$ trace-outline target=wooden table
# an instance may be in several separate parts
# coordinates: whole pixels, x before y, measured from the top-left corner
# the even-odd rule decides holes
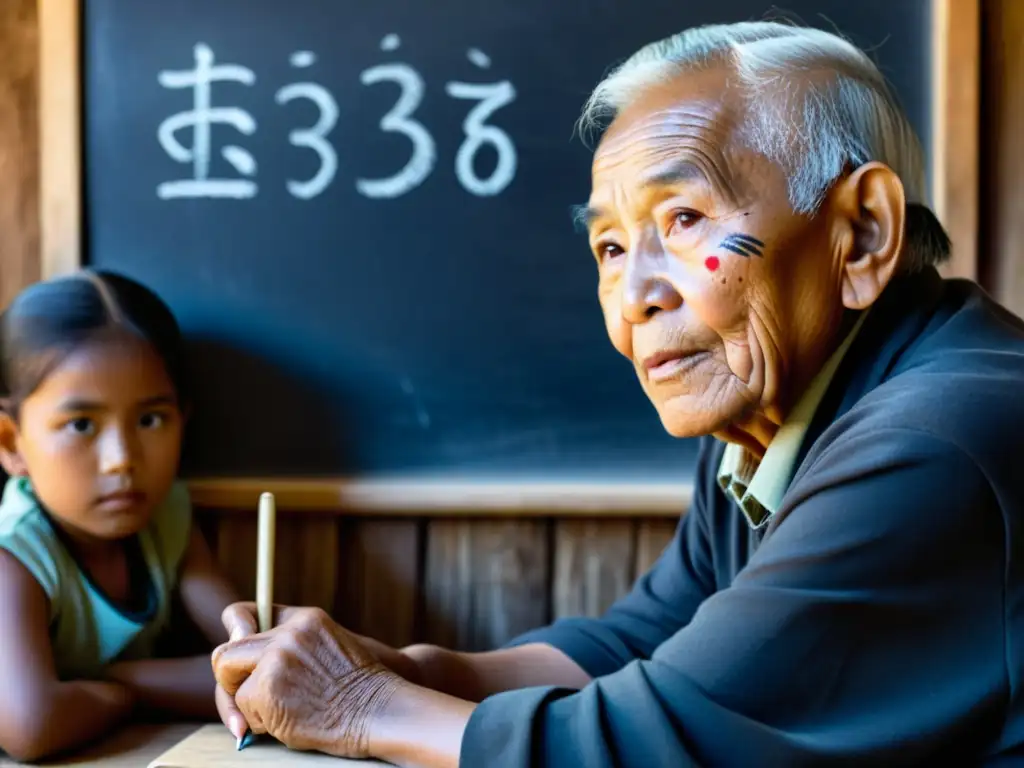
[[[17,766],[36,765],[56,768],[65,766],[79,768],[145,768],[149,763],[200,727],[200,723],[147,723],[130,725],[87,749],[62,759],[30,764],[16,762],[0,753],[0,766]]]
[[[319,768],[327,763],[333,768],[344,768],[348,766],[394,768],[375,760],[353,761],[312,752],[293,752],[274,742],[249,747],[253,752],[235,753],[233,740],[220,723],[137,723],[129,725],[89,748],[64,758],[30,764],[18,763],[0,753],[0,766],[36,766],[52,768],[144,768],[184,739],[196,734],[184,748],[188,756],[179,753],[167,758],[177,765],[179,760],[184,760],[184,764],[202,766],[229,764],[233,766],[278,766],[283,764],[308,766],[314,764]],[[222,737],[227,735],[227,744]]]

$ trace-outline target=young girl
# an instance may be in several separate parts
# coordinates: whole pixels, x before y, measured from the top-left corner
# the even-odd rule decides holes
[[[167,629],[173,592],[212,645],[228,640],[219,615],[237,596],[218,571],[199,531],[191,526],[189,495],[176,478],[187,399],[180,331],[169,309],[150,290],[125,277],[109,273],[88,271],[33,285],[18,296],[0,320],[0,460],[9,476],[0,504],[0,682],[0,747],[15,758],[30,760],[82,745],[121,722],[136,708],[157,709],[191,718],[216,716],[214,682],[209,655],[151,661],[155,640]]]

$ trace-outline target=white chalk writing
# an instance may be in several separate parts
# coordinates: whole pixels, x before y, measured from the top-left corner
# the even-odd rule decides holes
[[[465,138],[456,155],[456,174],[461,184],[469,191],[480,196],[492,196],[503,190],[514,178],[517,162],[516,150],[509,135],[497,127],[485,124],[485,120],[498,109],[512,102],[515,97],[515,90],[508,81],[490,84],[476,84],[461,82],[451,82],[446,85],[449,96],[460,99],[474,99],[480,102],[469,111],[463,123]],[[482,179],[477,176],[474,167],[474,158],[481,147],[488,142],[497,152],[498,158],[496,166],[488,178]]]
[[[180,163],[192,162],[192,178],[160,183],[156,193],[162,198],[197,197],[248,198],[256,195],[256,183],[248,179],[226,179],[210,178],[209,173],[211,143],[211,124],[227,124],[248,135],[254,133],[257,126],[251,115],[242,109],[212,106],[211,83],[219,81],[231,81],[247,85],[255,84],[255,74],[246,67],[235,65],[214,65],[214,54],[208,46],[200,43],[194,47],[195,69],[187,71],[164,71],[159,73],[158,80],[165,88],[193,88],[193,105],[191,110],[173,115],[162,122],[158,129],[158,140],[169,156]],[[242,176],[253,176],[256,171],[256,162],[252,155],[240,147],[231,145],[223,148],[221,155]],[[188,149],[175,138],[176,131],[192,127],[192,146]]]
[[[319,154],[320,166],[316,174],[307,181],[287,180],[287,187],[290,193],[300,199],[309,199],[321,193],[334,178],[337,168],[337,157],[333,146],[326,138],[337,122],[339,111],[333,96],[323,86],[310,82],[298,82],[283,87],[276,93],[276,102],[283,105],[297,98],[305,98],[315,104],[319,111],[319,118],[313,127],[306,129],[295,129],[290,132],[289,141],[293,146],[309,148]],[[313,65],[315,58],[311,52],[304,51],[293,54],[291,61],[294,67],[307,67]]]
[[[409,138],[413,146],[412,155],[402,169],[389,178],[373,180],[359,179],[356,183],[357,188],[363,195],[373,198],[394,198],[406,193],[420,184],[431,172],[435,163],[435,142],[427,129],[412,116],[422,99],[424,88],[423,80],[415,70],[405,64],[377,65],[363,72],[360,79],[366,86],[386,79],[401,85],[401,94],[394,106],[380,121],[380,130],[401,133]]]
[[[211,172],[214,134],[221,141],[223,128],[213,132],[213,126],[227,126],[248,137],[257,132],[257,122],[249,112],[239,107],[219,106],[231,96],[231,88],[218,86],[215,101],[213,84],[255,85],[256,77],[252,70],[239,64],[215,63],[214,51],[201,42],[193,50],[195,66],[187,70],[165,70],[158,73],[157,82],[166,89],[191,89],[192,108],[169,116],[157,128],[157,142],[172,161],[191,165],[191,177],[160,182],[156,191],[161,199],[192,198],[252,198],[258,193],[256,159],[250,150],[232,143],[221,147],[218,154],[233,171],[218,175]],[[472,102],[462,121],[463,137],[454,157],[453,170],[461,186],[473,196],[491,197],[501,193],[515,178],[518,163],[517,150],[510,135],[495,124],[496,113],[514,102],[518,94],[511,81],[474,82],[449,81],[443,90],[453,101]],[[359,74],[360,83],[368,88],[382,82],[400,90],[392,106],[378,119],[378,129],[385,134],[395,134],[408,141],[408,159],[396,161],[394,173],[376,178],[353,178],[355,191],[370,199],[393,199],[410,193],[430,178],[438,163],[436,142],[428,127],[416,115],[429,90],[421,74],[408,62],[394,61],[368,67]],[[287,142],[298,151],[315,154],[316,169],[283,181],[288,193],[299,200],[310,200],[325,192],[337,178],[339,166],[338,148],[331,138],[341,114],[333,93],[310,77],[279,87],[273,101],[283,109],[299,99],[314,106],[317,114],[290,128]],[[294,69],[308,70],[318,63],[315,52],[300,49],[290,54],[288,61]],[[465,56],[478,69],[491,69],[492,61],[484,51],[470,47]],[[478,173],[478,154],[486,147],[497,158],[489,174]],[[392,32],[381,39],[380,50],[389,53],[400,50],[403,40]],[[179,140],[179,133],[190,128],[191,142]]]

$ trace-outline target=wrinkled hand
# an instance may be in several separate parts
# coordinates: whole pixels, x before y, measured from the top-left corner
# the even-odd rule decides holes
[[[222,719],[235,732],[230,721],[235,715],[235,706],[254,734],[267,733],[292,749],[320,751],[340,757],[367,758],[370,727],[402,680],[362,644],[359,638],[336,624],[324,611],[314,608],[277,608],[273,629],[257,635],[253,603],[241,603],[227,607],[222,618],[232,640],[214,650],[211,662],[218,685],[217,697]]]

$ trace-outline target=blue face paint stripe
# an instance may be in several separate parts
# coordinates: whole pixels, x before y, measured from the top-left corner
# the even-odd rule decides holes
[[[750,257],[751,255],[762,256],[763,242],[751,236],[739,234],[733,234],[728,236],[721,242],[719,246],[739,255],[746,257]]]

